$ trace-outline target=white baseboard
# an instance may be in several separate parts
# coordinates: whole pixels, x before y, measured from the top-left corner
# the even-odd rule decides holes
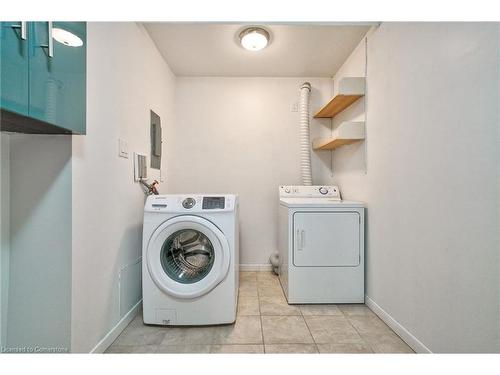
[[[432,353],[430,349],[429,349],[403,326],[393,318],[384,310],[377,304],[371,299],[367,296],[365,296],[365,304],[383,321],[398,335],[417,353]]]
[[[240,264],[240,271],[272,271],[272,266],[269,262],[268,264]]]
[[[96,346],[92,349],[90,353],[103,353],[116,339],[120,334],[134,318],[139,310],[142,304],[142,298],[130,311],[126,313],[122,319],[112,328]]]

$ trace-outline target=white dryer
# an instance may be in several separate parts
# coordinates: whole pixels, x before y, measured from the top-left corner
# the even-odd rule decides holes
[[[362,203],[341,200],[338,186],[280,186],[279,227],[279,279],[289,304],[322,303],[364,303],[364,207]]]
[[[168,325],[204,325],[233,323],[236,318],[238,283],[239,248],[238,227],[238,210],[237,195],[154,195],[148,197],[145,205],[143,235],[143,319],[145,324]]]

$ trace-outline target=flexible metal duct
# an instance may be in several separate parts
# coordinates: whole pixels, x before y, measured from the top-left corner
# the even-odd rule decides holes
[[[299,106],[300,114],[300,164],[302,185],[307,186],[312,185],[311,159],[310,150],[309,118],[309,98],[311,90],[311,86],[309,82],[306,82],[302,84],[300,91],[300,102]]]
[[[309,82],[305,82],[301,85],[300,92],[300,101],[299,105],[300,117],[300,164],[302,185],[307,186],[312,186],[312,181],[311,160],[310,149],[311,145],[310,141],[309,124],[309,98],[311,90],[311,86]],[[279,254],[276,252],[271,255],[269,259],[275,273],[278,274],[279,260]]]

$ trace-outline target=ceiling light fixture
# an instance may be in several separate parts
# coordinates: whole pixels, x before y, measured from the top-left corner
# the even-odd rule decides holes
[[[67,46],[75,47],[79,47],[83,45],[83,42],[81,38],[80,38],[76,35],[66,30],[59,28],[53,28],[52,33],[53,38],[60,43],[61,43]]]
[[[250,27],[245,29],[239,34],[240,42],[242,47],[250,51],[258,51],[264,49],[268,45],[270,38],[269,32],[264,29],[260,27]]]

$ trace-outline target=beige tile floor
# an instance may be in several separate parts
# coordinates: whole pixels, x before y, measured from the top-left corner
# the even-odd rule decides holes
[[[237,319],[234,325],[191,327],[171,327],[147,326],[143,324],[141,313],[136,317],[108,349],[106,353],[414,353],[395,333],[364,305],[288,305],[276,276],[267,272],[241,272]]]

